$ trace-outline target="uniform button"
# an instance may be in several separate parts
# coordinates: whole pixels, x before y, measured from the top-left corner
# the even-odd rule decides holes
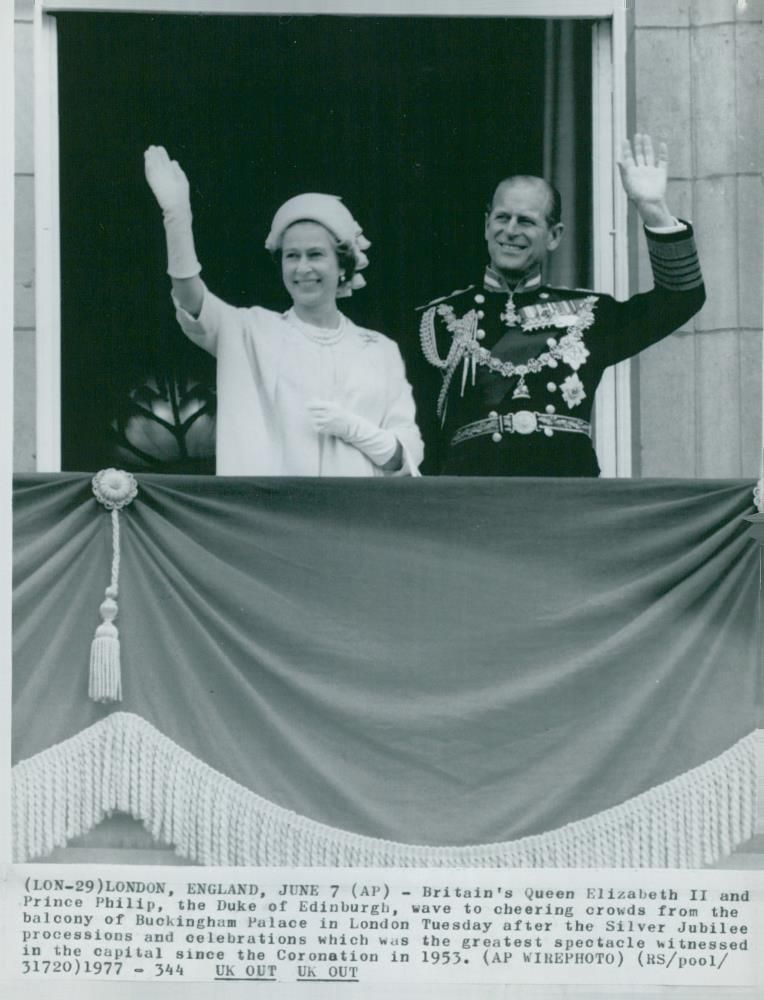
[[[557,342],[555,338],[553,337],[549,337],[546,342],[548,347],[553,348],[556,346]]]
[[[549,293],[544,292],[540,292],[539,294],[539,298],[542,299],[548,299],[549,297]]]
[[[476,336],[478,340],[480,340],[484,339],[486,335],[484,330],[480,329],[478,329],[476,333]]]
[[[558,365],[557,361],[553,358],[550,358],[547,363],[550,368],[556,368]]]
[[[481,304],[485,302],[485,297],[482,293],[477,293],[474,297],[474,301],[479,304]]]
[[[552,383],[551,381],[547,383],[546,387],[549,392],[555,392],[557,388],[557,386],[553,381]]]
[[[492,439],[493,442],[498,443],[502,440],[502,435],[499,431],[495,432],[491,435]]]
[[[548,437],[552,437],[554,432],[552,428],[548,427],[544,429],[544,434]]]
[[[488,416],[490,419],[494,419],[498,417],[498,412],[493,410],[489,412]]]
[[[478,318],[479,319],[480,319],[484,318],[485,314],[483,310],[481,308],[479,311],[478,309],[476,314]]]
[[[548,414],[553,414],[556,412],[556,408],[553,404],[550,404],[546,405],[545,409]]]

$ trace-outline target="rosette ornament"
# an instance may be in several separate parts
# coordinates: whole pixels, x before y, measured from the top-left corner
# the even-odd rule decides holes
[[[91,645],[90,660],[89,697],[96,702],[107,702],[122,701],[119,633],[114,621],[118,612],[117,602],[120,558],[120,533],[119,510],[130,504],[137,494],[138,488],[134,476],[122,470],[110,468],[98,472],[92,479],[92,488],[95,498],[111,513],[112,537],[112,557],[110,583],[105,590],[105,596],[99,608],[101,623],[97,628]]]
[[[133,475],[122,470],[109,468],[98,472],[92,479],[92,490],[97,500],[108,510],[120,509],[128,505],[137,494],[138,489],[136,481]]]

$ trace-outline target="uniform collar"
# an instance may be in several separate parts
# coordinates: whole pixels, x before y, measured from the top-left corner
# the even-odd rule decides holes
[[[504,277],[489,264],[484,272],[483,285],[484,289],[491,292],[498,292],[514,294],[520,292],[528,291],[536,288],[541,285],[541,272],[539,271],[527,278],[523,279],[513,287],[510,286]]]

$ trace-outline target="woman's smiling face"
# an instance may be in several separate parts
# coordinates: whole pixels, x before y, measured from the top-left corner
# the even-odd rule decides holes
[[[285,286],[295,304],[309,310],[314,310],[335,303],[340,277],[340,271],[336,250],[336,240],[322,224],[309,221],[298,221],[287,228],[282,238],[281,251],[282,278]]]

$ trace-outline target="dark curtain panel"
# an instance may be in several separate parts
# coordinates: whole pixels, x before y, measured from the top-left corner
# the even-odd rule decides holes
[[[562,220],[566,228],[562,242],[552,257],[549,272],[549,283],[573,287],[591,287],[593,254],[592,241],[592,201],[591,92],[591,29],[583,30],[580,23],[565,21],[546,21],[546,34],[544,108],[543,173],[559,189],[562,200]]]
[[[411,381],[422,388],[422,424],[429,425],[428,372],[418,355],[416,305],[476,280],[484,265],[483,212],[496,180],[512,172],[543,172],[545,136],[551,133],[545,106],[556,100],[547,84],[550,45],[545,21],[491,18],[227,17],[64,14],[58,16],[61,162],[63,468],[88,469],[110,464],[170,471],[210,471],[214,412],[212,361],[179,334],[171,310],[160,214],[142,176],[142,150],[149,144],[164,144],[191,178],[197,247],[208,285],[230,302],[282,309],[288,304],[280,278],[262,246],[274,211],[282,201],[300,191],[319,190],[342,195],[372,241],[367,288],[346,305],[351,318],[397,339],[408,362]],[[580,99],[564,113],[576,115],[577,164],[590,173],[590,97],[587,88],[576,87]],[[579,79],[588,81],[590,25],[572,25],[571,60]]]

